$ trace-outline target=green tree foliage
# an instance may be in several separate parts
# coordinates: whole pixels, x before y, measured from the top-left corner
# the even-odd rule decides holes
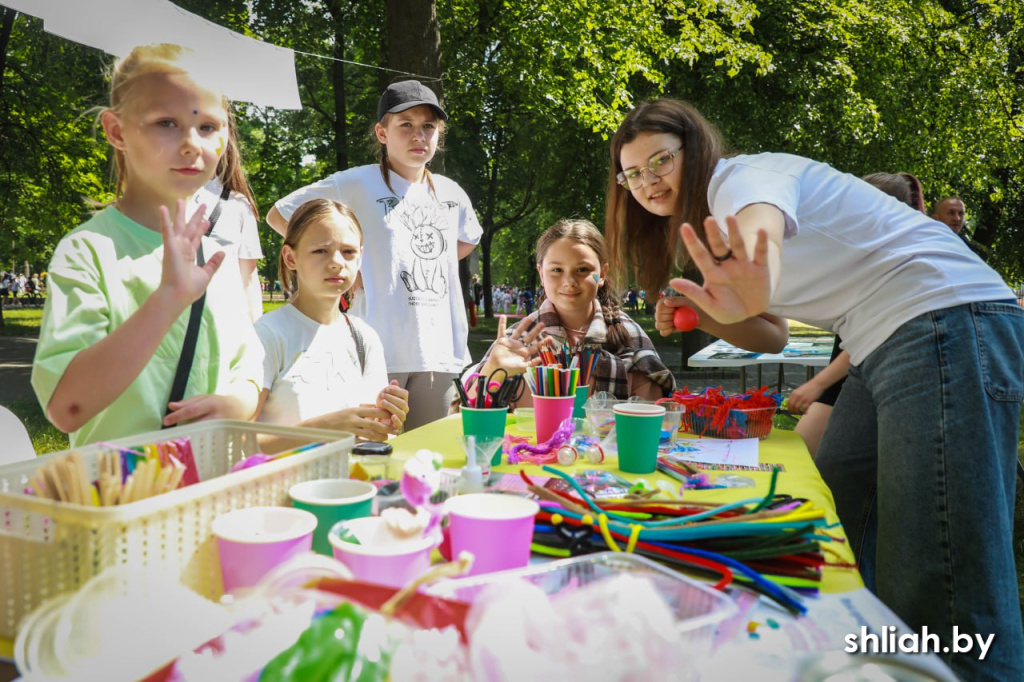
[[[608,164],[607,138],[628,108],[641,99],[669,94],[692,101],[720,126],[737,151],[788,151],[818,158],[850,173],[907,170],[921,177],[930,202],[953,192],[966,200],[971,234],[984,256],[1010,280],[1024,279],[1024,110],[1024,5],[1010,0],[620,0],[530,0],[438,0],[444,92],[451,119],[443,159],[446,173],[468,190],[484,226],[484,281],[528,278],[535,236],[558,217],[579,216],[601,222]],[[232,29],[295,49],[303,111],[294,112],[237,106],[245,165],[263,213],[286,192],[347,165],[369,162],[368,135],[381,87],[399,75],[349,62],[383,66],[397,47],[389,42],[386,0],[251,0],[179,0],[181,6]],[[0,226],[0,258],[44,268],[55,241],[85,216],[84,196],[102,200],[106,191],[106,145],[83,112],[106,99],[102,72],[110,57],[42,32],[39,20],[19,16],[12,26],[0,82]],[[265,275],[276,275],[277,238],[264,228]],[[340,63],[301,53],[336,57]]]
[[[862,0],[853,3],[769,0],[760,3],[752,39],[773,57],[771,68],[763,75],[744,69],[731,78],[707,63],[676,66],[663,91],[692,101],[716,122],[739,152],[784,151],[820,159],[852,174],[909,171],[921,178],[929,204],[953,193],[965,198],[973,239],[981,255],[1011,280],[1024,277],[1024,234],[1021,227],[1022,202],[1024,71],[1024,24],[1020,3],[906,2],[899,0]]]
[[[607,136],[632,102],[637,81],[659,89],[665,82],[664,66],[676,62],[693,63],[702,57],[716,60],[730,73],[747,63],[756,71],[767,69],[768,57],[761,49],[744,39],[755,12],[753,3],[629,0],[613,3],[602,0],[576,0],[546,4],[495,0],[442,0],[440,6],[446,75],[446,92],[453,119],[447,167],[473,198],[484,230],[481,253],[486,312],[492,314],[490,291],[494,239],[507,228],[527,233],[500,239],[503,248],[516,248],[505,260],[509,269],[501,273],[507,278],[527,277],[532,270],[532,241],[557,217],[578,216],[596,219],[601,215],[607,165]]]
[[[15,267],[20,273],[26,262],[33,272],[44,271],[59,237],[84,220],[88,209],[86,199],[103,199],[106,185],[105,161],[106,147],[101,130],[95,134],[89,108],[102,103],[104,62],[100,53],[43,32],[40,20],[0,8],[12,28],[3,57],[2,88],[0,92],[0,270]]]

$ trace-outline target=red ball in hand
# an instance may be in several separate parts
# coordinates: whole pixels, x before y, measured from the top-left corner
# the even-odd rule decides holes
[[[680,331],[686,332],[694,330],[697,326],[699,322],[699,317],[695,310],[687,306],[682,306],[675,309],[673,317],[673,323],[675,328]]]

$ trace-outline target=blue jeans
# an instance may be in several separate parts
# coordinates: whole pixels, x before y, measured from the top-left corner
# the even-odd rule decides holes
[[[1024,399],[1024,309],[1014,303],[982,302],[934,311],[908,321],[858,366],[852,367],[823,437],[815,462],[835,499],[837,509],[868,586],[913,629],[929,628],[951,652],[953,626],[961,633],[996,634],[984,662],[977,659],[977,642],[971,653],[941,655],[964,680],[1019,680],[1024,670],[1024,642],[1012,543],[1016,464],[1021,403]]]

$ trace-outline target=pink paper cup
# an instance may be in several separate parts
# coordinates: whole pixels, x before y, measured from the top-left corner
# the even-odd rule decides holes
[[[317,524],[317,518],[307,511],[284,507],[255,507],[236,510],[220,515],[213,520],[212,531],[217,540],[224,592],[229,592],[257,585],[266,574],[295,555],[311,551],[313,532]]]
[[[575,399],[574,395],[559,397],[548,397],[533,395],[533,402],[535,417],[537,443],[546,442],[565,420],[572,417]]]
[[[534,527],[534,518],[540,507],[536,501],[512,495],[483,493],[457,496],[445,503],[448,514],[452,557],[456,559],[463,550],[473,554],[474,562],[468,576],[528,566]],[[570,395],[570,410],[573,401]]]
[[[367,517],[338,522],[332,527],[328,535],[336,559],[347,566],[357,580],[398,588],[403,587],[430,569],[430,554],[436,543],[436,539],[419,536],[413,537],[401,537],[392,532],[382,517]],[[344,536],[355,536],[359,544],[345,540]]]

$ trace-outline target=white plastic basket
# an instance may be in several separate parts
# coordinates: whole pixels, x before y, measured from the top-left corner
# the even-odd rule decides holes
[[[546,594],[551,595],[625,573],[650,580],[676,618],[677,626],[684,641],[695,643],[710,641],[718,624],[734,616],[739,609],[730,597],[644,557],[623,552],[604,552],[532,565],[526,568],[440,582],[424,589],[430,594],[465,602],[472,603],[483,589],[497,582],[509,580],[525,580],[541,588]]]
[[[221,419],[111,441],[126,448],[189,436],[201,482],[123,506],[93,507],[47,500],[24,494],[29,478],[45,460],[65,453],[54,453],[0,468],[0,639],[13,640],[20,620],[48,598],[75,589],[106,568],[116,566],[166,572],[200,594],[213,600],[222,594],[218,555],[210,527],[215,516],[244,506],[289,505],[288,488],[307,479],[348,477],[348,454],[354,443],[353,435],[335,431],[284,427]],[[261,434],[285,436],[297,446],[322,442],[321,446],[230,474],[233,464],[261,451],[257,438]],[[91,445],[78,448],[92,479],[98,475],[98,456],[110,447]]]

